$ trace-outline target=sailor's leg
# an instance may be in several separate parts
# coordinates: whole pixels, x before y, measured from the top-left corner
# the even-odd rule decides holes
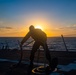
[[[28,75],[31,75],[31,73],[33,66],[33,62],[35,53],[39,47],[41,45],[37,42],[35,42],[31,51],[30,59],[30,63],[28,71]]]
[[[49,62],[49,65],[51,65],[51,57],[50,52],[46,43],[45,45],[44,43],[43,47],[45,51],[46,57]]]
[[[35,53],[39,47],[40,45],[40,43],[39,42],[35,42],[31,51],[30,59],[30,63],[33,63]]]

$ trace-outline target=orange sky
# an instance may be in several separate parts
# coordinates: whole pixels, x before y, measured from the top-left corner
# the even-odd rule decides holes
[[[25,23],[25,19],[26,19],[23,15],[22,18],[20,21],[16,22],[7,21],[6,23],[6,21],[0,22],[1,23],[4,25],[0,28],[0,37],[24,37],[27,33],[29,31],[29,27],[30,25],[34,25],[35,27],[40,26],[42,30],[46,33],[48,37],[55,37],[59,36],[57,37],[61,36],[62,33],[64,36],[72,36],[76,37],[76,33],[75,35],[76,30],[73,28],[76,28],[76,25],[71,25],[63,26],[63,24],[62,23],[55,20],[54,22],[53,20],[49,22],[46,17],[46,19],[44,19],[44,18],[40,16],[40,17],[39,21],[37,18],[36,20],[36,17],[32,19],[29,18]],[[6,26],[7,27],[4,26],[5,24]]]
[[[53,0],[55,1],[51,0],[1,0],[0,3],[0,37],[24,37],[29,30],[29,26],[32,25],[36,26],[37,25],[41,26],[43,30],[47,35],[49,37],[57,36],[61,36],[62,33],[63,35],[68,37],[69,35],[69,37],[73,36],[71,37],[76,37],[76,0]]]
[[[51,25],[52,26],[47,25],[43,25],[38,24],[34,25],[37,29],[37,26],[40,26],[42,30],[46,33],[48,37],[54,37],[61,36],[61,34],[62,34],[66,36],[70,36],[70,34],[76,33],[75,32],[75,31],[69,28],[68,29],[65,27],[62,29],[61,27],[60,29],[55,27]],[[11,28],[6,28],[8,29],[4,28],[5,29],[2,28],[0,33],[0,37],[24,37],[27,33],[29,30],[29,26],[31,25],[27,25],[27,26],[24,25],[19,27],[14,26]],[[76,34],[74,34],[74,35],[75,35]]]

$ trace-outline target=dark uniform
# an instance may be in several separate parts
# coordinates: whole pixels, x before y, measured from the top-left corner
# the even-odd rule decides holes
[[[27,41],[28,38],[32,37],[35,41],[35,42],[32,48],[30,58],[30,64],[32,64],[34,59],[35,52],[37,51],[37,48],[38,50],[41,45],[44,49],[46,54],[46,57],[49,62],[50,65],[51,61],[51,57],[50,54],[46,41],[47,41],[47,37],[45,33],[40,29],[32,29],[34,30],[30,30],[26,35],[21,42],[21,44],[22,44]]]

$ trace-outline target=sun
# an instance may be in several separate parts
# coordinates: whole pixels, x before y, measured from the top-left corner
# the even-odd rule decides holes
[[[42,30],[43,30],[42,26],[41,25],[37,25],[34,27]]]

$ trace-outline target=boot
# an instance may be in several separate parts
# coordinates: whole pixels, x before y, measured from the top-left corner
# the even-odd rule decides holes
[[[56,70],[54,69],[57,68],[58,62],[58,58],[53,58],[51,62],[51,66],[50,66],[52,71]]]
[[[31,75],[33,67],[33,62],[30,62],[30,64],[28,68],[27,75]]]

